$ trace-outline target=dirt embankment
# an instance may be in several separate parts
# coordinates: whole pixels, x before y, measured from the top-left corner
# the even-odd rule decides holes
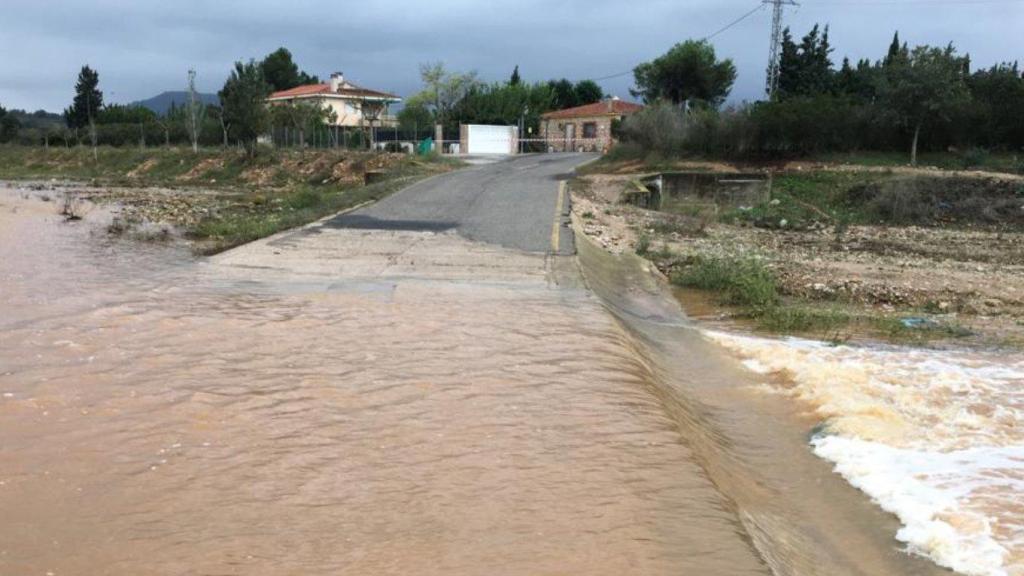
[[[782,292],[790,302],[839,307],[861,314],[886,316],[896,320],[915,318],[960,325],[974,332],[977,343],[1024,345],[1024,225],[1024,197],[1015,197],[1011,191],[1004,205],[1009,212],[993,212],[987,200],[975,215],[982,223],[959,221],[949,225],[917,206],[909,212],[927,220],[927,225],[870,224],[871,214],[848,209],[858,217],[838,222],[835,210],[820,210],[822,218],[799,227],[758,225],[755,218],[742,215],[784,213],[788,202],[800,200],[782,196],[767,205],[711,215],[676,214],[646,210],[622,203],[622,193],[632,176],[595,174],[578,179],[573,187],[574,210],[585,232],[611,252],[636,251],[642,253],[670,277],[702,258],[742,259],[753,257],[768,263]],[[966,206],[979,204],[966,197]]]
[[[7,176],[14,180],[10,186],[60,204],[73,197],[78,202],[112,205],[115,211],[111,234],[142,233],[146,240],[183,236],[196,241],[195,247],[202,252],[215,251],[266,236],[381,197],[416,179],[452,169],[459,164],[444,158],[344,150],[272,150],[251,159],[236,151],[155,150],[102,149],[95,160],[85,150],[0,149],[0,178]],[[377,174],[374,184],[366,185],[368,172]]]

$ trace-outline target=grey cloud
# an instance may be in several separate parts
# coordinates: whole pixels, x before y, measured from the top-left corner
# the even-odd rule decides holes
[[[290,48],[303,69],[322,75],[338,69],[367,86],[408,94],[418,89],[418,63],[441,60],[454,69],[476,69],[486,80],[503,80],[517,63],[527,79],[601,77],[625,71],[661,53],[675,42],[708,34],[756,5],[756,1],[602,0],[524,1],[408,0],[349,2],[315,0],[134,2],[110,0],[4,0],[5,31],[0,40],[0,105],[17,108],[60,110],[70,101],[78,68],[86,62],[98,69],[108,101],[125,102],[183,87],[187,68],[197,67],[202,89],[216,92],[235,60],[257,58],[282,45]],[[830,23],[837,64],[843,56],[877,58],[882,55],[895,29],[911,44],[953,42],[980,66],[1024,57],[1024,37],[1018,31],[1024,20],[1024,3],[1016,1],[927,5],[911,0],[906,4],[805,0],[800,8],[787,14],[787,22],[798,36],[816,22]],[[760,96],[768,44],[768,17],[764,10],[714,39],[719,54],[734,59],[740,72],[733,100],[755,99]],[[626,97],[632,80],[628,76],[602,81],[606,91]]]

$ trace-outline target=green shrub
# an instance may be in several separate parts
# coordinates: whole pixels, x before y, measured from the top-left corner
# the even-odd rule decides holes
[[[699,257],[692,264],[673,276],[672,281],[682,286],[718,292],[726,304],[750,307],[755,310],[764,310],[778,305],[780,298],[777,280],[773,272],[760,260],[752,258]]]
[[[645,234],[641,234],[638,239],[636,244],[635,253],[640,256],[646,256],[650,251],[651,242],[650,237]]]
[[[989,154],[986,150],[976,147],[972,147],[963,154],[961,158],[961,164],[964,169],[978,168],[984,166],[987,162]]]

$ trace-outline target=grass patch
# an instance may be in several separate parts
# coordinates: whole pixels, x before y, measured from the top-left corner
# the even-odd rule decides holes
[[[936,340],[972,336],[971,332],[959,325],[939,322],[929,322],[922,326],[908,326],[898,317],[854,313],[835,306],[823,307],[782,297],[775,275],[762,260],[751,258],[717,257],[697,257],[690,265],[671,275],[671,282],[681,286],[715,293],[720,304],[730,307],[741,317],[751,320],[757,328],[777,334],[816,335],[833,342],[844,342],[852,331],[876,336],[891,342],[909,344],[926,344]]]
[[[867,320],[871,327],[885,335],[890,341],[913,344],[924,344],[937,340],[966,338],[974,335],[971,331],[957,323],[932,323],[919,327],[908,327],[900,317],[874,317]]]
[[[854,319],[851,315],[844,311],[836,309],[821,309],[803,306],[784,305],[770,308],[765,310],[756,318],[760,327],[773,332],[784,333],[791,333],[834,332],[850,326]]]
[[[778,284],[775,276],[762,261],[752,258],[699,257],[689,266],[674,274],[670,280],[681,286],[711,291],[718,293],[723,304],[745,307],[758,314],[779,305],[780,299]]]

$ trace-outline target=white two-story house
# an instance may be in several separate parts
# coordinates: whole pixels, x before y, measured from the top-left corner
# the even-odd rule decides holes
[[[346,80],[342,73],[333,73],[328,83],[304,85],[282,91],[272,93],[267,100],[271,105],[302,101],[314,102],[333,109],[336,117],[332,125],[350,127],[372,127],[392,126],[396,121],[389,113],[389,105],[401,102],[401,98],[393,94],[361,87]]]

